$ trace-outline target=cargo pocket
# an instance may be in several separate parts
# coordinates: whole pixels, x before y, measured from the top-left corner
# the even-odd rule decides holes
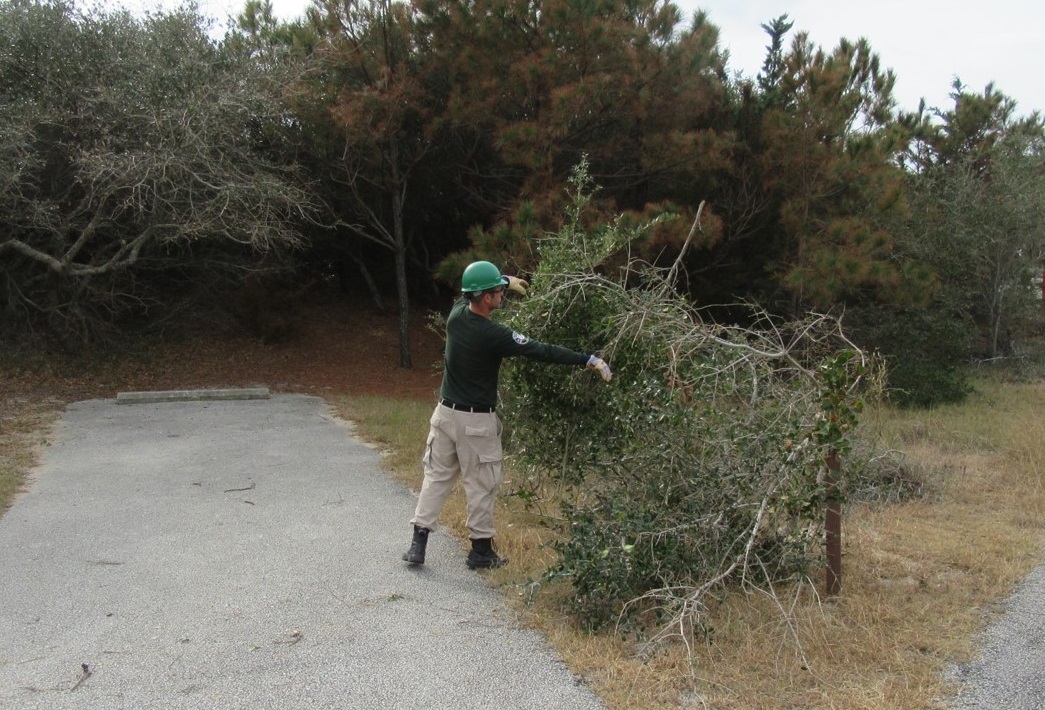
[[[503,459],[502,445],[496,426],[466,426],[466,434],[471,442],[477,457],[477,469],[475,479],[482,489],[488,492],[495,492],[502,483],[503,475],[502,459]]]
[[[432,450],[435,437],[434,432],[430,430],[429,434],[428,434],[422,459],[423,472],[424,470],[426,472],[430,470],[432,461]]]

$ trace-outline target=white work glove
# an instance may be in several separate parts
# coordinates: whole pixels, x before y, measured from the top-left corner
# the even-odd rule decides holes
[[[591,355],[586,365],[588,369],[596,370],[600,374],[604,381],[608,382],[612,379],[612,374],[608,364],[601,359],[594,355]]]
[[[527,293],[526,289],[528,288],[528,282],[522,279],[512,276],[506,276],[509,282],[507,285],[507,290],[512,292],[522,297],[525,297]]]

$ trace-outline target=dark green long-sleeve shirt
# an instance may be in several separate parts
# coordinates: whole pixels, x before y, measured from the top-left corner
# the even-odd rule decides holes
[[[504,358],[521,356],[550,363],[585,366],[590,356],[558,346],[531,340],[505,326],[470,311],[467,299],[461,298],[453,306],[446,323],[446,342],[444,356],[444,372],[440,393],[443,398],[460,405],[491,408],[496,406],[499,367]]]

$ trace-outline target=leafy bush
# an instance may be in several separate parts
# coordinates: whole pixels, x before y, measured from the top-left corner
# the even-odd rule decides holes
[[[850,316],[855,325],[856,338],[867,348],[877,350],[888,363],[887,384],[891,401],[902,407],[927,407],[963,401],[971,391],[968,373],[962,361],[967,359],[971,346],[973,326],[955,314],[946,312],[943,304],[934,301],[928,308],[870,308],[852,312]]]
[[[549,572],[572,582],[579,619],[592,628],[650,611],[698,625],[705,598],[727,584],[760,585],[802,573],[819,558],[824,506],[835,493],[824,464],[829,451],[845,452],[864,386],[866,360],[842,335],[837,320],[815,314],[801,322],[783,323],[750,306],[753,329],[704,322],[701,312],[680,298],[672,287],[673,274],[622,258],[636,232],[618,223],[585,230],[579,227],[587,200],[583,163],[574,177],[576,192],[563,230],[543,240],[529,298],[505,314],[513,329],[584,352],[598,351],[612,366],[616,377],[607,385],[589,372],[519,360],[506,366],[502,406],[513,425],[511,451],[532,476],[547,476],[565,484],[571,498],[563,502],[566,522],[558,566]]]
[[[74,350],[145,321],[153,325],[189,295],[206,291],[202,284],[240,282],[245,275],[292,263],[291,255],[304,241],[299,226],[317,218],[319,207],[303,170],[276,157],[294,135],[284,97],[294,64],[260,61],[248,51],[214,43],[194,5],[137,19],[125,11],[83,10],[64,0],[19,0],[0,4],[0,198],[0,327],[19,334],[46,329],[65,349]]]

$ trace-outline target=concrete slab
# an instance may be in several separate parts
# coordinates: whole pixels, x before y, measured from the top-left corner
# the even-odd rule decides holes
[[[122,392],[117,394],[116,400],[117,404],[140,404],[170,402],[193,401],[240,400],[269,399],[270,395],[268,388],[237,388],[235,389],[211,389],[189,390],[157,391]]]

